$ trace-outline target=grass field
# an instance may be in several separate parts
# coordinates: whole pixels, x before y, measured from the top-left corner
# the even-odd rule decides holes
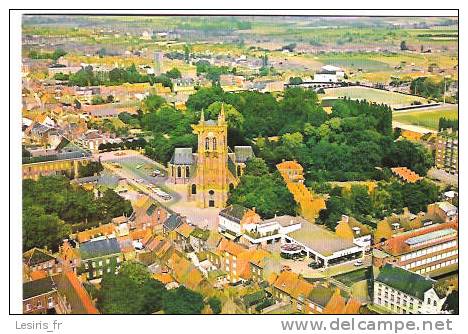
[[[379,103],[383,103],[388,105],[392,107],[397,107],[406,106],[410,105],[413,101],[418,101],[422,103],[426,103],[426,100],[424,98],[402,94],[398,93],[375,89],[363,87],[341,87],[339,88],[334,88],[326,89],[324,97],[347,97],[353,99],[364,99],[368,101]]]
[[[403,123],[420,126],[436,130],[438,129],[439,118],[443,117],[449,119],[458,119],[458,107],[450,105],[451,106],[444,106],[440,108],[436,108],[427,110],[412,111],[395,113],[393,115],[393,120],[398,122]]]

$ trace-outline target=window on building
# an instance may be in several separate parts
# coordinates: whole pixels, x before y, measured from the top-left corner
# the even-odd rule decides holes
[[[177,169],[177,176],[179,179],[182,175],[181,176],[181,171],[182,171],[180,166],[178,166]]]
[[[191,192],[192,194],[196,194],[196,184],[192,184],[191,188]]]
[[[212,143],[213,147],[213,150],[216,150],[217,148],[217,142],[216,138],[214,138],[212,139],[213,145]]]
[[[37,302],[37,306],[38,310],[40,308],[42,308],[42,304],[41,300],[38,300]]]
[[[186,178],[190,177],[190,170],[189,166],[186,166],[185,175]]]
[[[206,138],[205,141],[205,149],[208,150],[209,150],[209,138]]]
[[[26,311],[30,311],[31,310],[31,306],[28,302],[28,304],[26,304]]]

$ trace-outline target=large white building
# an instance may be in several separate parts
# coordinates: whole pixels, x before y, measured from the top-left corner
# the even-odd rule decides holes
[[[316,82],[337,82],[343,79],[344,79],[344,70],[338,67],[330,65],[324,65],[319,71],[315,73],[313,81]]]
[[[385,309],[392,313],[405,314],[438,314],[443,313],[442,308],[447,297],[447,291],[441,291],[436,285],[436,281],[392,264],[385,264],[374,282],[374,295],[373,302],[380,307]]]
[[[300,229],[303,224],[309,224],[301,217],[295,217],[287,215],[275,217],[267,220],[262,220],[258,214],[256,214],[255,209],[249,209],[236,205],[232,205],[222,210],[219,214],[219,221],[218,228],[219,232],[228,238],[233,240],[238,238],[243,239],[252,244],[268,244],[281,241],[287,234]]]

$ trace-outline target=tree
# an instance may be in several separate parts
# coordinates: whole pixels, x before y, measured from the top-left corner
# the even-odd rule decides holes
[[[158,110],[165,102],[164,98],[154,94],[150,94],[142,101],[142,105],[141,108],[145,113],[154,112]]]
[[[42,206],[29,206],[23,210],[23,251],[25,251],[35,247],[41,248],[45,247],[53,251],[57,251],[64,238],[67,238],[71,232],[71,228],[55,214],[47,214]]]
[[[202,295],[194,291],[188,289],[183,286],[179,286],[178,288],[170,290],[163,296],[162,308],[165,314],[201,314],[204,304]]]
[[[224,110],[227,122],[228,122],[228,129],[236,128],[237,129],[242,130],[244,121],[244,116],[231,105],[229,104],[224,104]],[[208,119],[217,119],[223,104],[222,102],[214,102],[208,106],[205,112],[205,117]]]
[[[208,299],[208,304],[215,315],[221,313],[222,308],[222,304],[220,299],[214,296],[213,296],[209,298]]]
[[[100,161],[91,161],[86,165],[80,164],[78,168],[78,173],[80,177],[85,177],[92,176],[98,174],[102,171],[103,171],[103,167]]]
[[[109,189],[104,192],[103,196],[99,199],[99,209],[100,207],[102,217],[109,221],[113,218],[123,215],[127,215],[127,216],[131,214],[133,209],[129,200],[125,200],[120,197],[117,193],[110,189]]]
[[[246,162],[245,173],[245,174],[250,175],[257,176],[261,176],[269,174],[269,170],[268,167],[263,159],[255,157],[253,157]]]
[[[402,42],[401,40],[400,46],[400,50],[404,51],[407,50],[408,50],[408,48],[406,43],[407,42],[403,40]]]
[[[433,164],[431,155],[426,148],[419,144],[406,140],[401,140],[393,143],[387,153],[383,158],[384,167],[396,167],[403,166],[408,168],[423,176],[426,175],[427,171]]]
[[[292,77],[289,79],[289,83],[292,85],[298,85],[303,83],[303,81],[301,77]]]
[[[182,76],[180,70],[176,68],[172,68],[172,69],[166,72],[166,76],[172,79],[174,79],[181,78]]]
[[[303,145],[303,135],[299,132],[295,132],[291,134],[289,133],[284,134],[281,139],[283,144],[284,145],[285,145],[287,149],[295,151]]]
[[[224,101],[224,92],[220,86],[215,85],[215,86],[208,88],[201,88],[194,94],[190,95],[188,99],[186,104],[188,108],[192,109],[194,111],[200,111],[203,109],[205,109],[213,103],[218,102]]]
[[[278,172],[263,174],[264,167],[259,160],[253,160],[251,164],[247,162],[248,167],[246,167],[246,171],[242,177],[238,186],[230,192],[228,204],[237,204],[249,208],[255,207],[257,212],[264,218],[272,218],[275,214],[282,215],[295,215],[297,205],[282,178]]]
[[[452,313],[453,314],[459,314],[459,294],[458,290],[453,290],[447,297],[447,298],[442,308],[444,311],[448,311]]]
[[[101,284],[101,288],[98,294],[98,300],[97,305],[103,314],[150,314],[159,311],[162,307],[164,297],[167,292],[164,286],[161,282],[152,279],[151,275],[146,266],[137,262],[132,261],[128,261],[123,263],[117,275],[113,273],[108,273],[104,274]],[[131,298],[128,297],[131,292]]]

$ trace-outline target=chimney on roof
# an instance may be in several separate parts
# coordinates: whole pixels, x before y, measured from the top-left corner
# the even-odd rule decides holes
[[[349,221],[349,216],[345,215],[342,215],[341,220],[346,223],[350,222]]]
[[[252,207],[252,211],[255,212],[256,212],[256,207]]]

